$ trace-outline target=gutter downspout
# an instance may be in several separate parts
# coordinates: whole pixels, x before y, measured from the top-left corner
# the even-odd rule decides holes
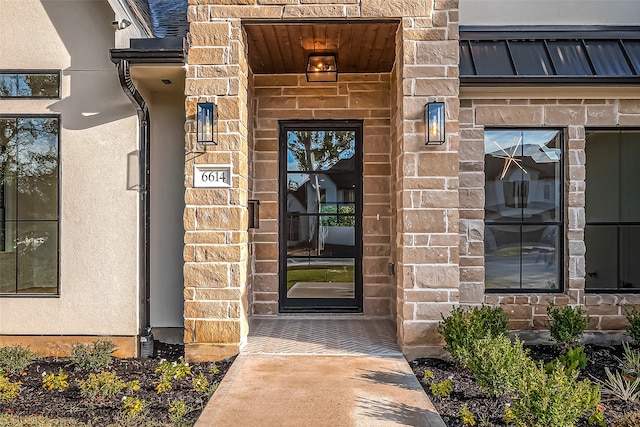
[[[153,357],[153,336],[151,332],[150,315],[150,268],[149,264],[150,254],[149,238],[150,232],[150,201],[149,194],[150,172],[150,116],[146,102],[135,86],[130,76],[130,63],[126,59],[111,59],[117,66],[120,83],[126,95],[135,107],[137,112],[139,132],[139,180],[138,191],[140,195],[139,216],[141,220],[139,224],[139,267],[139,281],[141,290],[142,310],[140,314],[140,325],[142,325],[140,332],[140,357]]]

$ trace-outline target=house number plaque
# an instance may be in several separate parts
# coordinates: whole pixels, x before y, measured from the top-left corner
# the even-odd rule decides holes
[[[200,164],[198,165],[194,165],[193,182],[195,188],[226,188],[231,187],[231,165]]]

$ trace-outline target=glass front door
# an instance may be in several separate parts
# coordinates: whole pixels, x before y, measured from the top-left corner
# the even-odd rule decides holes
[[[280,311],[347,311],[358,312],[362,310],[362,234],[361,230],[362,194],[362,121],[314,121],[310,122],[282,121],[280,127]]]

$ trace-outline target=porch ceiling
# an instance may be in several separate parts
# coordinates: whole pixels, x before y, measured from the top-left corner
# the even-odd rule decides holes
[[[331,22],[317,23],[245,23],[249,46],[248,50],[249,64],[254,74],[274,74],[305,73],[308,55],[314,52],[337,52],[338,73],[370,73],[391,72],[395,58],[395,36],[398,26],[398,22]]]

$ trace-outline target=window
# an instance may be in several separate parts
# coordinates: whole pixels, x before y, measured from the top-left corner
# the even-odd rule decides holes
[[[15,117],[0,116],[0,294],[58,294],[58,189],[59,117]]]
[[[485,288],[488,292],[529,290],[560,291],[562,282],[562,164],[562,133],[558,130],[485,130]]]
[[[626,131],[589,131],[586,136],[586,178],[585,201],[586,290],[632,291],[637,292],[640,287],[640,264],[637,260],[640,252],[640,198],[637,190],[640,183],[640,129]]]
[[[0,98],[59,98],[60,90],[60,72],[38,72],[24,73],[18,72],[4,71],[0,73]]]

